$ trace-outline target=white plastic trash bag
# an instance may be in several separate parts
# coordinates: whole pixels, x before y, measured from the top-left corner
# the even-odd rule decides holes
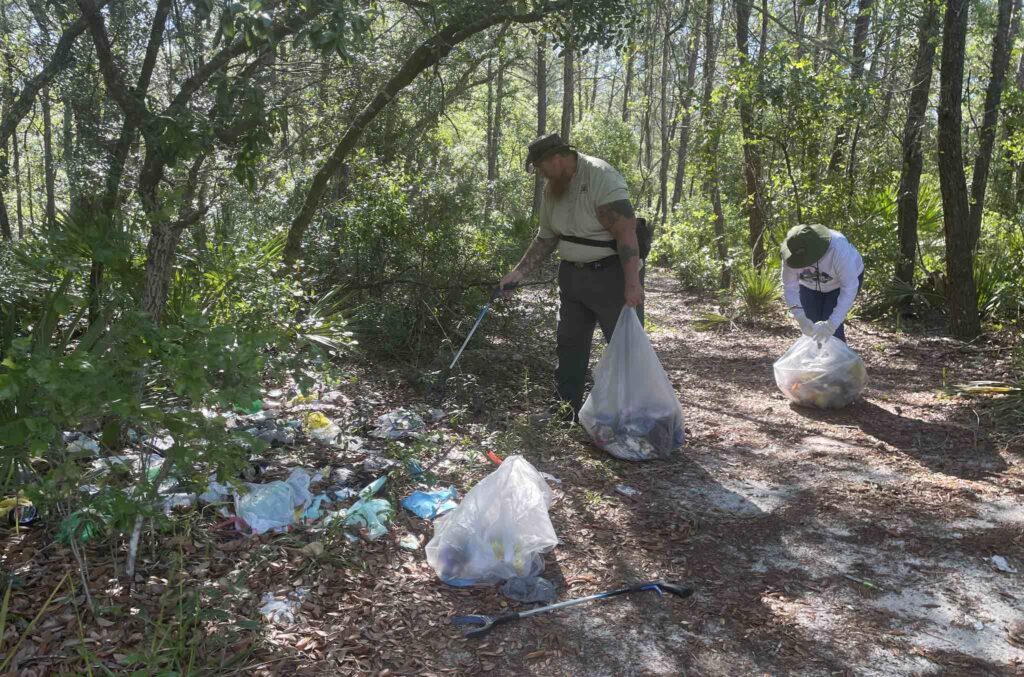
[[[245,521],[255,534],[261,534],[269,530],[283,530],[300,520],[313,498],[309,490],[311,478],[308,472],[300,468],[295,468],[286,481],[274,481],[264,484],[247,484],[249,491],[244,495],[235,495],[236,515]]]
[[[773,366],[777,386],[787,398],[798,405],[829,409],[845,407],[859,397],[867,382],[867,374],[865,366],[858,354],[848,347],[846,343],[833,336],[820,345],[812,338],[807,336],[799,338]]]
[[[594,386],[580,412],[578,419],[598,447],[620,459],[638,461],[666,458],[684,442],[684,431],[682,410],[675,392],[633,308],[624,306],[616,325],[612,338],[594,372]]]
[[[535,576],[542,572],[544,565],[542,555],[558,543],[548,512],[552,493],[538,471],[521,456],[515,455],[505,459],[499,467],[470,490],[458,507],[436,519],[434,535],[426,547],[427,561],[444,583],[456,586],[489,585],[514,577]]]

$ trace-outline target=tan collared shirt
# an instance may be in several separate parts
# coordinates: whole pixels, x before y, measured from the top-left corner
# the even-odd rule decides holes
[[[598,206],[629,198],[626,183],[620,173],[603,160],[580,153],[578,157],[577,170],[565,195],[560,198],[554,198],[545,190],[540,210],[538,237],[547,239],[563,235],[567,235],[590,239],[612,241],[614,237],[597,221],[596,210]],[[597,247],[563,241],[559,241],[559,255],[564,260],[575,262],[589,262],[599,260],[615,253],[611,248]]]

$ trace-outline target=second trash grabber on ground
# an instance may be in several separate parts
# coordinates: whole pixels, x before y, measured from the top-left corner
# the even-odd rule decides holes
[[[661,581],[650,581],[631,586],[524,611],[516,612],[507,612],[499,616],[477,615],[465,615],[452,617],[452,623],[461,626],[469,626],[464,631],[464,636],[468,638],[482,637],[489,633],[494,626],[507,623],[539,614],[624,594],[652,590],[662,596],[666,591],[683,599],[693,594],[693,588],[676,583]]]

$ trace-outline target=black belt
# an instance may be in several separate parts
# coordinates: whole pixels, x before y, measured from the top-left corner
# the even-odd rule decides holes
[[[581,269],[599,270],[614,264],[620,261],[619,254],[615,254],[592,262],[577,262],[565,260],[562,261],[562,265],[569,265]]]

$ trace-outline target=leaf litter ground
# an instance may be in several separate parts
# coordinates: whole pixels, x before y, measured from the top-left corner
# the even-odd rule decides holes
[[[675,675],[800,674],[813,675],[1024,674],[1024,480],[1020,451],[993,435],[984,416],[942,393],[942,383],[992,377],[993,360],[942,338],[900,335],[855,321],[848,334],[872,377],[862,401],[838,413],[793,408],[775,389],[770,366],[795,337],[789,324],[712,333],[694,331],[694,319],[711,305],[656,273],[648,281],[647,312],[652,341],[681,398],[689,434],[685,448],[671,461],[640,465],[617,461],[590,445],[581,429],[530,428],[525,417],[546,406],[553,348],[554,298],[548,290],[524,294],[515,311],[489,320],[501,325],[506,340],[468,351],[449,381],[446,419],[431,425],[423,441],[405,446],[368,441],[369,452],[418,457],[444,487],[454,483],[463,493],[494,468],[485,453],[521,453],[556,479],[551,517],[562,543],[547,556],[545,573],[566,600],[650,578],[679,579],[698,589],[686,602],[644,592],[498,627],[486,640],[464,640],[447,619],[455,613],[498,613],[509,605],[495,590],[445,587],[427,566],[422,547],[410,552],[397,546],[403,536],[431,537],[431,524],[399,511],[385,538],[352,543],[337,529],[300,528],[286,534],[243,537],[212,510],[190,513],[169,533],[144,543],[135,585],[118,578],[111,551],[86,547],[90,590],[100,614],[90,615],[73,559],[42,527],[7,534],[3,569],[14,578],[4,628],[4,656],[13,675],[101,671],[149,673],[175,669],[198,674],[330,674]],[[421,399],[412,369],[363,367],[331,396],[293,409],[317,409],[349,430],[366,430],[376,416]],[[368,450],[359,441],[338,448],[303,442],[270,452],[271,466],[260,481],[286,476],[288,467],[358,467]],[[258,609],[265,594],[301,598],[292,624],[262,623]],[[412,489],[413,480],[399,469],[390,484],[392,502]],[[641,492],[631,498],[614,490],[622,483]]]

